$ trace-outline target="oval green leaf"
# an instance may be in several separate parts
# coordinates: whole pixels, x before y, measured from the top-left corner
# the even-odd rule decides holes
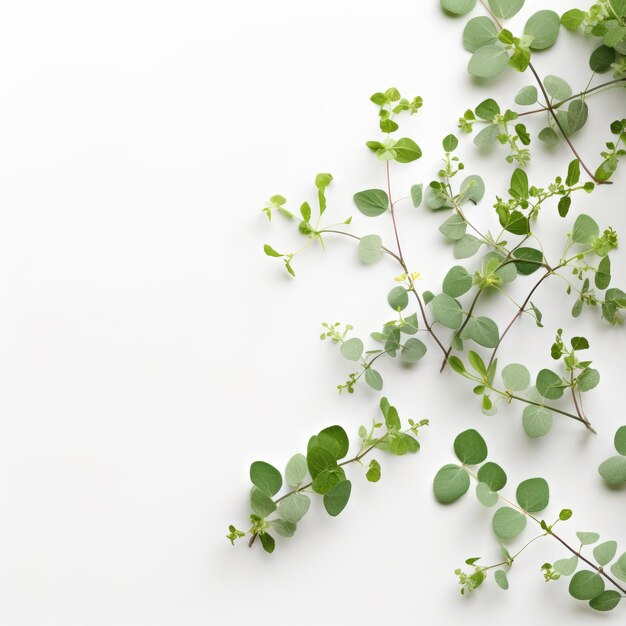
[[[460,466],[455,464],[447,464],[438,471],[434,479],[433,486],[434,495],[438,502],[445,504],[449,504],[457,500],[468,491],[470,484],[470,478],[468,472]]]

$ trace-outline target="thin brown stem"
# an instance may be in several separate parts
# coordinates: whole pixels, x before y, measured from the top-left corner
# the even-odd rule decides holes
[[[392,198],[391,189],[390,172],[390,168],[389,161],[386,161],[386,173],[388,192],[388,197],[389,207],[391,215],[393,227],[397,245],[399,258],[400,258],[404,265],[404,258],[402,252],[399,236],[395,215],[394,204]]]
[[[324,229],[318,232],[321,233],[327,233],[338,234],[352,238],[356,240],[361,241],[362,237],[343,231],[332,229]],[[402,265],[402,259],[395,253],[391,250],[385,247],[386,246],[381,246],[381,250],[392,257],[396,260]]]
[[[589,89],[584,90],[569,97],[552,104],[552,108],[556,110],[560,108],[563,105],[573,100],[584,97],[604,88],[621,83],[626,82],[626,78],[620,78],[606,82]],[[520,117],[548,111],[548,107],[540,107],[542,108],[534,109],[529,111],[517,112],[517,115]]]
[[[562,266],[562,265],[557,266],[557,267],[546,272],[541,278],[533,287],[514,316],[500,336],[496,345],[492,353],[488,364],[488,368],[490,367],[495,359],[498,350],[504,338],[508,333],[514,324],[521,316],[524,312],[532,296],[546,278],[547,278]]]
[[[460,335],[469,322],[471,318],[479,298],[483,291],[481,288],[477,292],[471,304],[464,321],[457,331],[455,333],[455,337]],[[451,343],[448,348],[445,352],[444,359],[440,368],[440,373],[443,371],[448,361],[449,356],[453,348]]]
[[[545,87],[532,63],[529,63],[529,67],[545,98],[548,110],[561,133],[574,155],[578,160],[585,171],[595,184],[611,184],[611,181],[602,181],[598,180],[585,163],[573,144],[571,140],[566,133],[553,107],[550,103],[550,99]]]
[[[561,537],[557,535],[550,529],[547,533],[556,539],[568,550],[596,571],[600,575],[602,576],[623,593],[626,594],[626,588],[621,585],[605,571],[603,567],[599,567],[565,542]]]

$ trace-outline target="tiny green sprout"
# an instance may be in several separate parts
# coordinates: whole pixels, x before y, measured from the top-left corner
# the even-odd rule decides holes
[[[234,525],[229,525],[229,533],[226,537],[231,543],[231,545],[234,545],[236,540],[245,537],[245,532],[237,529]]]
[[[545,563],[541,566],[541,570],[543,574],[545,582],[549,582],[558,580],[562,576],[557,572],[555,571],[553,565],[549,563]]]
[[[473,571],[466,573],[459,568],[455,569],[454,573],[459,579],[459,583],[461,587],[460,591],[461,595],[469,594],[474,591],[486,580],[487,576],[485,568],[475,565],[474,564],[480,559],[478,558],[467,559],[466,564],[474,567]]]
[[[573,514],[572,510],[568,509],[564,509],[560,511],[559,516],[559,520],[563,521],[567,521],[571,518]]]

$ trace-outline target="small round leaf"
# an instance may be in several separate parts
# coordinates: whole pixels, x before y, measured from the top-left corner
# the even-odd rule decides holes
[[[492,523],[493,529],[498,538],[504,541],[510,541],[516,538],[524,529],[527,523],[526,516],[522,513],[510,507],[502,507],[495,512]]]
[[[340,514],[347,504],[351,493],[351,483],[349,480],[345,480],[338,483],[323,496],[323,503],[325,508],[329,515],[336,516]]]
[[[447,464],[438,471],[434,479],[433,486],[434,494],[437,501],[443,504],[448,504],[457,500],[468,491],[470,484],[470,478],[468,472],[460,466],[455,464]]]
[[[548,506],[549,500],[549,487],[547,481],[542,478],[533,478],[523,481],[518,487],[516,493],[516,498],[518,503],[524,510],[532,513],[542,511]]]
[[[282,485],[282,477],[280,472],[273,466],[263,461],[256,461],[251,464],[250,469],[250,479],[252,483],[267,495],[272,496],[278,492]]]
[[[507,476],[502,467],[495,463],[491,462],[487,462],[479,468],[477,475],[479,481],[486,484],[491,491],[499,491],[507,484]]]
[[[454,442],[454,450],[457,457],[462,463],[469,465],[476,465],[481,463],[486,459],[488,452],[486,443],[482,436],[474,429],[468,429],[457,436]]]
[[[582,570],[575,573],[570,582],[569,588],[569,592],[572,597],[579,600],[590,600],[600,595],[604,590],[605,586],[604,581],[600,575],[593,571],[589,570]]]
[[[351,361],[359,361],[362,355],[364,348],[362,340],[358,338],[352,338],[343,342],[340,347],[340,353],[347,359]]]

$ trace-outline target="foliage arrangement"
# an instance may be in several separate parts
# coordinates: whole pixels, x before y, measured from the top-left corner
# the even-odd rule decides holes
[[[545,8],[529,16],[522,33],[512,33],[503,23],[522,9],[524,0],[481,0],[486,14],[470,18],[463,32],[463,45],[471,54],[467,71],[479,79],[494,79],[508,69],[530,73],[534,82],[517,92],[511,109],[489,98],[463,113],[458,122],[460,136],[472,133],[475,146],[504,145],[507,162],[514,165],[507,192],[491,196],[491,228],[480,227],[474,215],[477,206],[486,204],[487,186],[480,174],[465,172],[458,135],[449,134],[442,140],[442,160],[433,178],[394,195],[392,170],[422,158],[422,148],[404,132],[400,133],[400,123],[423,107],[422,97],[404,98],[395,87],[371,95],[381,136],[364,144],[381,165],[380,182],[375,187],[358,191],[353,197],[356,209],[367,218],[388,218],[393,230],[393,241],[385,242],[379,233],[359,234],[350,231],[351,215],[327,222],[327,191],[334,178],[327,172],[315,176],[316,202],[303,201],[296,212],[283,195],[272,195],[263,211],[269,221],[276,214],[292,222],[304,241],[299,249],[287,252],[266,243],[264,253],[281,261],[289,275],[295,277],[294,260],[317,244],[324,250],[334,237],[352,239],[364,266],[386,261],[394,266],[395,279],[385,298],[393,314],[364,338],[354,335],[352,324],[323,323],[321,338],[337,345],[341,356],[354,366],[337,390],[353,394],[362,382],[379,393],[385,382],[376,365],[382,359],[393,359],[418,371],[429,348],[441,353],[440,370],[470,381],[482,413],[492,415],[507,404],[516,407],[524,433],[531,439],[548,435],[555,419],[568,419],[593,433],[597,432],[584,409],[584,396],[600,383],[600,374],[589,357],[590,341],[584,336],[565,337],[560,328],[545,350],[553,363],[535,372],[522,363],[499,363],[500,348],[517,321],[526,315],[542,328],[544,317],[536,299],[545,283],[564,290],[574,319],[589,310],[613,326],[621,325],[626,293],[612,284],[612,263],[619,237],[610,225],[599,225],[592,216],[578,211],[579,199],[610,183],[626,150],[626,119],[610,123],[611,137],[594,168],[585,162],[574,145],[575,136],[589,120],[589,97],[626,84],[626,0],[602,0],[585,11],[574,9],[561,16]],[[474,558],[466,560],[471,572],[457,571],[463,594],[479,587],[492,569],[498,586],[508,588],[507,573],[527,546],[543,536],[555,539],[573,555],[540,568],[547,582],[571,575],[569,593],[599,611],[613,610],[626,592],[626,552],[616,560],[617,542],[596,544],[592,557],[583,554],[583,547],[599,541],[597,533],[577,533],[581,547],[572,546],[552,530],[573,515],[565,508],[551,524],[535,515],[549,507],[549,487],[545,478],[529,478],[518,485],[515,502],[500,494],[508,479],[501,466],[487,461],[487,444],[475,429],[459,434],[453,446],[459,463],[442,466],[434,480],[435,498],[449,505],[467,492],[474,477],[478,501],[489,507],[505,502],[494,514],[492,527],[502,546],[502,562],[484,567]],[[274,534],[290,538],[311,505],[310,494],[317,493],[330,516],[339,515],[350,499],[351,483],[344,470],[346,465],[361,464],[370,483],[381,479],[380,462],[368,455],[379,451],[401,456],[419,451],[418,432],[428,421],[413,422],[403,431],[397,410],[384,397],[380,403],[381,419],[359,429],[359,451],[348,459],[349,439],[341,425],[329,426],[310,439],[305,454],[294,455],[283,473],[263,460],[251,464],[251,526],[247,532],[230,525],[227,537],[232,543],[248,534],[250,547],[257,540],[268,553],[275,550]],[[403,210],[424,210],[442,214],[439,232],[454,259],[439,283],[420,288],[421,274],[406,261],[399,219]],[[555,45],[563,27],[601,40],[589,59],[591,78],[576,94],[564,77],[541,76],[533,64],[535,55]],[[554,180],[530,180],[524,168],[529,163],[535,132],[520,120],[531,115],[546,119],[535,135],[546,148],[565,140],[573,156]],[[614,438],[619,455],[606,460],[598,470],[608,485],[626,483],[626,427],[621,427]],[[561,233],[541,242],[537,227],[546,211],[555,211],[563,219]],[[478,6],[477,0],[439,0],[444,11],[454,16],[467,15]],[[542,532],[513,554],[504,546],[523,532],[530,519]],[[507,322],[500,325],[488,314],[499,301],[499,312],[513,305]],[[519,301],[510,294],[513,282],[525,282],[525,296]],[[593,84],[597,73],[613,72],[613,79]]]
[[[401,456],[418,452],[420,448],[418,440],[419,429],[429,423],[426,419],[418,422],[408,419],[409,427],[403,430],[398,411],[383,397],[380,402],[381,420],[373,419],[370,427],[361,426],[358,432],[360,447],[356,455],[346,460],[350,445],[348,436],[342,426],[336,425],[324,429],[309,439],[306,454],[297,453],[287,463],[284,475],[270,464],[262,461],[253,462],[250,467],[250,479],[253,486],[250,499],[252,527],[248,530],[250,547],[259,538],[262,546],[266,552],[274,552],[275,540],[270,530],[283,537],[292,537],[296,531],[297,525],[309,510],[311,500],[308,494],[315,493],[321,496],[326,513],[334,517],[340,514],[348,503],[351,493],[351,482],[347,479],[344,467],[353,464],[362,465],[368,482],[379,482],[382,472],[380,461],[370,457],[367,467],[362,460],[375,451]],[[245,532],[231,525],[227,537],[232,543],[246,536]],[[274,498],[285,483],[289,490],[278,498]]]

